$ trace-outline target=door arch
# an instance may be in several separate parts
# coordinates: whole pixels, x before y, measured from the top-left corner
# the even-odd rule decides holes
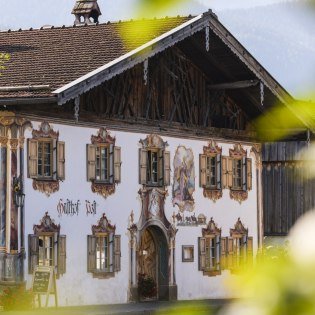
[[[138,276],[138,283],[139,299],[142,300],[148,298],[163,300],[168,300],[169,292],[169,283],[168,264],[169,258],[168,243],[164,232],[158,226],[152,225],[144,229],[141,234],[139,243],[137,264]],[[152,280],[155,285],[155,290],[150,292],[150,286]]]

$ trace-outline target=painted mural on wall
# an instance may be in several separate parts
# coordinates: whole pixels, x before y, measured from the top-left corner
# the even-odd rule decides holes
[[[173,166],[174,172],[174,178],[172,195],[173,197],[173,206],[177,205],[181,212],[187,211],[192,212],[194,208],[194,204],[193,193],[195,190],[195,179],[194,162],[194,158],[192,150],[188,149],[184,146],[178,146],[174,158]]]

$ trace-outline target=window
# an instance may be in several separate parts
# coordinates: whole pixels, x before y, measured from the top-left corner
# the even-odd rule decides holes
[[[222,149],[218,147],[214,141],[210,141],[208,146],[204,146],[203,153],[199,155],[200,172],[199,176],[200,180],[200,187],[204,188],[204,196],[215,201],[221,197],[222,197],[221,172],[221,160],[222,158],[221,153]]]
[[[40,181],[50,181],[65,180],[65,143],[58,140],[58,133],[54,132],[46,121],[41,124],[40,130],[33,130],[33,139],[28,139],[28,177]]]
[[[182,262],[193,262],[194,260],[194,246],[192,245],[183,245],[182,248]]]
[[[87,250],[88,256],[88,272],[92,273],[93,277],[100,278],[104,278],[113,277],[117,271],[120,271],[121,265],[120,235],[115,235],[115,226],[112,226],[108,221],[104,213],[97,225],[93,225],[92,229],[93,235],[88,235],[87,242],[88,246]]]
[[[38,143],[38,173],[37,171],[38,177],[42,178],[47,177],[49,178],[52,177],[53,146],[52,141],[48,140],[39,140]]]
[[[40,235],[39,237],[38,235],[39,252],[38,257],[39,255],[38,264],[40,266],[53,266],[54,264],[54,235]]]
[[[230,237],[226,240],[228,245],[227,252],[228,269],[232,271],[237,271],[245,268],[252,265],[253,257],[253,237],[248,237],[248,230],[244,228],[243,224],[239,218],[235,225],[234,229],[230,229]]]
[[[239,144],[234,146],[234,150],[230,149],[230,157],[222,157],[222,176],[223,188],[230,188],[230,197],[240,202],[246,200],[248,196],[248,191],[252,189],[252,159],[247,157],[247,152]]]
[[[56,225],[50,217],[46,211],[46,213],[39,225],[34,225],[34,234],[30,234],[28,237],[29,254],[28,269],[30,274],[32,274],[36,266],[54,266],[57,276],[64,274],[66,271],[66,235],[60,235],[60,225]]]
[[[156,135],[149,135],[146,140],[141,140],[143,148],[139,149],[139,184],[150,186],[158,186],[158,187],[170,185],[170,153],[165,150],[166,143],[164,143],[160,137]]]
[[[92,136],[92,144],[87,144],[87,180],[92,182],[92,191],[99,193],[106,197],[115,191],[115,184],[121,182],[121,148],[115,145],[115,138],[111,137],[105,128],[101,128],[98,133],[98,136]]]
[[[207,228],[202,230],[203,237],[199,237],[199,270],[203,271],[205,275],[211,276],[215,276],[220,274],[223,268],[223,264],[221,249],[222,242],[224,242],[223,247],[224,249],[225,245],[225,239],[221,240],[221,229],[218,229],[212,218],[211,219],[208,224]]]
[[[232,188],[238,190],[242,189],[243,180],[242,173],[243,175],[242,166],[242,160],[240,159],[233,159],[233,181]]]

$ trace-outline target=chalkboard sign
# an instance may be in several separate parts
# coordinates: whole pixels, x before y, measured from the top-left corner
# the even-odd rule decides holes
[[[58,306],[57,293],[56,281],[54,271],[54,267],[36,266],[33,275],[33,280],[32,284],[33,294],[38,295],[38,299],[39,307],[41,307],[41,295],[46,295],[46,301],[45,305],[47,308],[49,300],[49,295],[52,294],[55,296],[55,304],[56,308]]]
[[[38,270],[34,272],[33,288],[33,292],[36,294],[42,294],[47,293],[49,289],[50,278],[51,273],[50,271]]]

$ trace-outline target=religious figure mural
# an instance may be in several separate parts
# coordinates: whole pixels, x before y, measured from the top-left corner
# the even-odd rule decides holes
[[[192,212],[194,208],[194,204],[193,193],[195,190],[195,182],[194,159],[192,149],[188,149],[184,146],[178,146],[175,155],[173,164],[174,168],[174,178],[172,195],[173,197],[173,206],[178,205],[180,212],[188,211]]]

